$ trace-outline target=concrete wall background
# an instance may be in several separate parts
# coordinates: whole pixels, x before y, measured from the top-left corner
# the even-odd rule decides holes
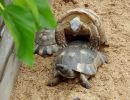
[[[19,62],[14,51],[14,43],[12,37],[11,37],[9,32],[6,26],[2,26],[1,28],[2,23],[1,25],[2,20],[0,18],[0,30],[1,34],[0,47],[0,100],[9,100],[11,91],[13,87],[13,84],[15,80],[17,73],[17,72],[19,68]]]

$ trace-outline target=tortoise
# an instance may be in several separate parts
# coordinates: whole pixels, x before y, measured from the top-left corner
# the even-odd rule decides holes
[[[37,54],[43,57],[46,57],[48,54],[48,56],[53,54],[54,53],[58,51],[58,46],[55,40],[55,30],[53,29],[42,29],[44,30],[40,30],[40,31],[36,33],[35,46],[34,54]]]
[[[108,46],[109,45],[108,40],[107,34],[105,32],[103,27],[101,23],[101,21],[98,15],[93,11],[87,8],[77,8],[67,11],[67,13],[61,17],[61,18],[58,22],[58,27],[57,25],[55,36],[56,34],[56,40],[57,44],[63,48],[65,48],[69,42],[79,39],[77,40],[89,40],[93,46],[97,46],[97,47],[101,45],[103,45],[103,44]]]
[[[54,66],[54,78],[48,82],[47,86],[55,86],[62,82],[63,81],[67,79],[76,78],[77,76],[80,80],[80,84],[84,87],[88,89],[92,86],[91,85],[88,80],[90,77],[95,75],[97,71],[97,68],[102,65],[106,63],[107,63],[107,59],[105,55],[94,47],[88,42],[86,44],[86,41],[74,41],[70,43],[69,43],[67,47],[65,49],[61,50],[56,59]]]

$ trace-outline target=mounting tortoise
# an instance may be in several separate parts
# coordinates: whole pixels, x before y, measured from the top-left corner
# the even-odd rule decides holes
[[[65,80],[70,78],[74,78],[79,77],[81,85],[86,88],[89,89],[91,86],[88,80],[90,77],[96,74],[97,70],[98,67],[105,63],[107,63],[107,59],[105,55],[101,52],[96,49],[98,48],[92,47],[92,46],[89,42],[79,41],[75,41],[77,42],[72,42],[63,50],[61,50],[56,59],[54,67],[54,78],[50,81],[49,81],[47,85],[50,86],[55,86],[59,84],[61,82]]]
[[[77,8],[75,9],[70,10],[58,21],[58,25],[56,29],[57,30],[47,29],[43,30],[37,33],[36,36],[36,40],[35,53],[41,56],[51,55],[59,50],[57,49],[60,48],[65,48],[69,42],[76,40],[83,40],[88,41],[90,42],[92,46],[100,48],[100,45],[105,44],[105,45],[109,45],[108,41],[107,34],[105,34],[103,27],[102,27],[100,19],[92,10],[84,8]]]
[[[90,42],[93,46],[97,46],[97,47],[103,44],[108,45],[109,45],[108,40],[107,34],[105,33],[101,23],[101,21],[99,17],[96,13],[89,9],[85,8],[77,8],[67,11],[67,13],[59,20],[55,35],[56,35],[56,40],[57,44],[63,48],[65,48],[70,41],[79,40],[89,40]]]

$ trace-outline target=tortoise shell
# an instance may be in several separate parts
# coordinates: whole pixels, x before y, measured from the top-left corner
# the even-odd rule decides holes
[[[63,46],[69,42],[73,41],[72,37],[76,37],[76,36],[72,36],[76,33],[77,34],[77,37],[82,37],[83,36],[88,38],[83,40],[88,40],[92,41],[90,42],[94,44],[98,41],[95,40],[98,40],[99,41],[98,46],[99,48],[106,40],[106,38],[103,38],[106,36],[105,33],[104,29],[101,23],[100,17],[93,11],[89,9],[85,8],[76,8],[71,10],[70,10],[65,13],[67,14],[64,14],[58,22],[58,25],[56,29],[56,41],[59,46]],[[69,27],[71,26],[70,23],[74,18],[80,18],[81,24],[81,28],[79,32],[72,32],[74,31]],[[69,39],[67,38],[70,37]],[[81,40],[83,39],[78,39]],[[70,40],[72,41],[69,41]]]
[[[74,17],[79,16],[81,20],[82,21],[86,23],[86,24],[89,23],[93,23],[97,28],[99,32],[101,30],[101,26],[100,28],[101,24],[100,17],[93,11],[89,9],[85,8],[76,8],[68,11],[66,11],[68,12],[64,15],[62,17],[59,21],[59,23],[63,23],[61,24],[63,25],[67,23],[71,21],[69,20],[72,20]]]
[[[56,65],[55,65],[56,67],[59,63],[60,64],[69,68],[73,69],[73,70],[84,74],[91,75],[95,75],[97,71],[97,67],[104,63],[105,63],[106,59],[103,58],[106,56],[102,57],[102,55],[95,49],[90,47],[92,46],[88,43],[86,45],[86,41],[85,43],[83,42],[81,42],[77,41],[79,42],[74,42],[72,43],[61,52],[59,54],[56,61]]]

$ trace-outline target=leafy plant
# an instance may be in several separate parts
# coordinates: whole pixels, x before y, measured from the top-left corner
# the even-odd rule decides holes
[[[34,61],[34,53],[33,55],[34,49],[34,44],[35,34],[39,29],[44,28],[55,28],[56,26],[56,22],[49,6],[48,1],[49,0],[12,0],[11,4],[6,5],[4,1],[5,0],[0,0],[0,14],[4,20],[5,23],[10,31],[15,43],[16,48],[16,52],[18,57],[19,58],[26,63],[30,65],[32,65]]]

